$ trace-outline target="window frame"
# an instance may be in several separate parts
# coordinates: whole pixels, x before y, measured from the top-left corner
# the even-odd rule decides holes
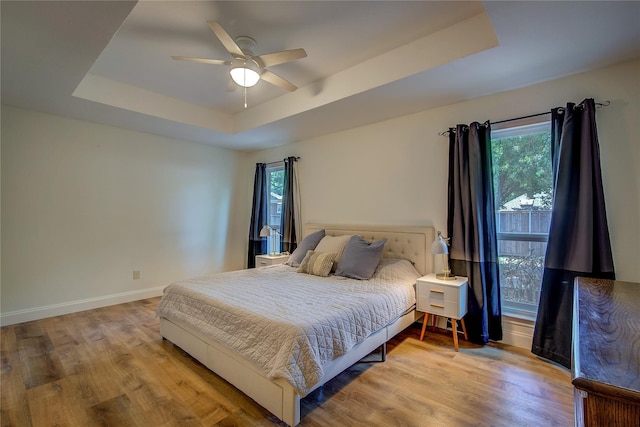
[[[492,125],[491,136],[492,144],[495,139],[506,138],[540,132],[551,131],[551,114],[547,114],[515,120],[506,121],[498,124]],[[504,300],[504,293],[501,291],[501,298],[502,314],[506,316],[528,320],[535,321],[539,303],[534,305],[522,302],[508,301]],[[499,232],[496,228],[496,235],[497,241],[533,242],[544,243],[548,242],[549,233],[533,233]],[[499,206],[496,206],[495,214],[496,226],[499,224]],[[500,262],[498,259],[498,269],[500,270]],[[544,267],[544,256],[543,258],[543,269]],[[551,158],[549,162],[551,165]]]
[[[267,224],[276,231],[273,236],[267,239],[267,253],[280,253],[280,227],[280,221],[282,213],[282,201],[276,205],[275,214],[272,214],[271,207],[271,174],[275,172],[284,172],[284,161],[267,164],[265,172],[266,176],[266,193],[268,198],[267,203]],[[271,219],[276,216],[279,218],[277,223],[272,223]]]

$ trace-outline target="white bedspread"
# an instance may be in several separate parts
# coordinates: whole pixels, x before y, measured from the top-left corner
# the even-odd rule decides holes
[[[323,375],[323,364],[343,354],[374,332],[382,328],[412,308],[415,303],[414,283],[419,275],[407,261],[393,264],[390,260],[382,263],[372,280],[363,281],[335,276],[325,278],[299,273],[292,267],[281,265],[232,272],[177,282],[167,287],[157,310],[158,316],[190,325],[206,336],[227,346],[254,363],[268,379],[286,378],[300,396],[305,396]]]

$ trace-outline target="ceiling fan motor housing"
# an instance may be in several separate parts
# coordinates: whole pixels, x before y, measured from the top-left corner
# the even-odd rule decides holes
[[[253,38],[246,36],[238,36],[235,40],[237,45],[246,55],[251,57],[255,56],[253,52],[256,48],[257,44]]]

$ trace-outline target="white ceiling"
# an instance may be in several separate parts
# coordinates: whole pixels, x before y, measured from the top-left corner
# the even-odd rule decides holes
[[[324,134],[601,67],[640,56],[640,2],[434,1],[226,1],[220,2],[192,1],[91,1],[1,1],[1,101],[5,104],[239,150],[253,150],[297,141]],[[243,109],[243,91],[230,83],[227,67],[171,60],[171,55],[232,59],[206,24],[207,19],[219,22],[232,37],[250,36],[257,41],[256,54],[303,47],[309,57],[269,68],[300,88],[293,93],[262,82],[246,91],[249,108]]]

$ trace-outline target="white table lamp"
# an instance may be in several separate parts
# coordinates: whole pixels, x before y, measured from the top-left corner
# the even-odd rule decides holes
[[[276,229],[271,226],[267,224],[265,224],[261,230],[259,235],[262,237],[272,237],[271,247],[271,249],[272,247],[271,256],[275,256],[276,255],[275,248],[275,234],[279,234],[282,235]]]
[[[443,264],[443,269],[441,273],[436,274],[436,278],[442,280],[456,280],[456,275],[451,275],[451,271],[448,267],[448,256],[449,252],[448,247],[448,238],[444,238],[439,230],[436,238],[432,244],[431,248],[431,252],[436,255],[442,255],[443,257],[442,266]]]

